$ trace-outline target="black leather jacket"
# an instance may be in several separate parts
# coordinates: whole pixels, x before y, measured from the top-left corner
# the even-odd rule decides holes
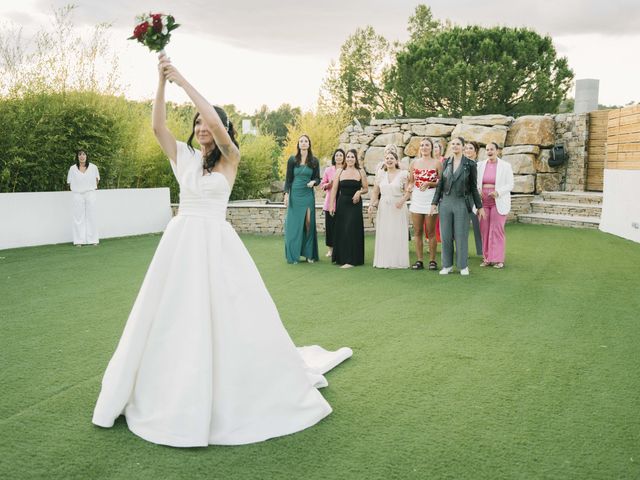
[[[452,195],[465,198],[469,207],[471,204],[471,198],[477,209],[482,208],[482,200],[477,188],[477,166],[475,162],[464,156],[463,155],[459,169],[453,172],[453,157],[447,158],[444,163],[442,177],[437,185],[432,204],[437,205],[442,199],[443,195]]]

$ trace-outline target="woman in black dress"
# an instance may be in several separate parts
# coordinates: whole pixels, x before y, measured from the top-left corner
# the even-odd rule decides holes
[[[332,261],[343,268],[347,268],[364,264],[364,227],[362,201],[361,196],[368,192],[368,183],[365,171],[359,166],[356,149],[351,149],[346,153],[345,167],[336,171],[331,192],[330,213],[335,215],[334,232],[334,241]]]

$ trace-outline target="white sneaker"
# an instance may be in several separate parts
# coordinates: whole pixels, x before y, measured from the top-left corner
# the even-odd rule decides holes
[[[464,276],[468,276],[470,273],[468,267],[463,269],[460,272],[460,274]]]
[[[445,267],[441,269],[439,273],[441,275],[446,275],[452,272],[453,271],[453,267]]]

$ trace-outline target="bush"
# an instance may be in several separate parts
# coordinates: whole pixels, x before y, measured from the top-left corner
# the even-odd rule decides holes
[[[170,187],[172,202],[177,202],[179,188],[168,161],[154,137],[151,125],[151,102],[131,102],[123,98],[91,92],[69,92],[65,93],[43,93],[0,99],[0,123],[7,134],[0,136],[0,192],[22,192],[61,191],[67,189],[66,179],[68,169],[75,161],[75,151],[80,148],[87,150],[90,161],[98,166],[101,177],[100,188],[139,188]],[[241,160],[232,199],[259,198],[272,181],[278,178],[278,158],[281,152],[274,137],[269,135],[240,137]],[[191,133],[193,115],[195,111],[192,105],[176,105],[167,103],[167,125],[178,141],[186,141]]]
[[[0,123],[7,134],[0,136],[0,192],[60,191],[66,189],[66,173],[75,160],[75,151],[79,148],[87,149],[90,161],[98,165],[105,183],[110,184],[115,173],[113,169],[114,159],[122,155],[125,148],[128,123],[118,118],[118,111],[125,99],[103,96],[93,93],[51,93],[29,95],[22,98],[13,98],[0,101]]]
[[[255,198],[262,198],[272,181],[277,180],[277,166],[280,150],[274,137],[270,135],[247,135],[240,138],[241,159],[234,187],[231,196],[232,200]]]
[[[314,156],[318,158],[322,165],[331,158],[333,153],[338,146],[338,138],[348,123],[344,118],[339,115],[320,113],[307,112],[298,118],[295,124],[288,126],[287,140],[281,156],[280,167],[280,174],[284,176],[286,169],[286,162],[291,155],[295,155],[297,148],[297,142],[301,135],[305,134],[309,136],[311,140],[312,149]]]

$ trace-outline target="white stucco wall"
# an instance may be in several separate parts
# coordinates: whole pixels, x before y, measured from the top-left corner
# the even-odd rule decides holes
[[[604,169],[604,181],[602,215],[599,227],[601,231],[613,234],[640,243],[640,170],[620,170]]]
[[[72,192],[40,192],[36,193],[0,193],[0,249],[12,248],[59,243],[72,242],[71,200]],[[108,238],[159,232],[163,231],[171,218],[169,188],[156,188],[154,189],[106,189],[97,191],[97,218],[100,238]]]

